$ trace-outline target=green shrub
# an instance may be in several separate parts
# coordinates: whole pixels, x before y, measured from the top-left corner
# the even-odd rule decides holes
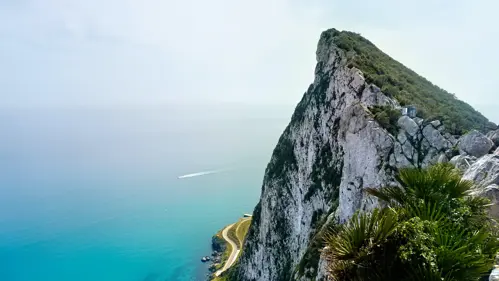
[[[401,112],[398,110],[390,106],[374,106],[370,108],[370,110],[374,116],[375,119],[379,124],[393,135],[396,135],[398,131],[398,126],[397,124],[398,120],[401,116]]]
[[[493,266],[495,257],[499,249],[497,225],[488,217],[487,210],[489,201],[484,198],[470,196],[470,191],[473,187],[473,183],[461,179],[459,172],[454,167],[447,165],[438,165],[427,169],[402,169],[397,178],[399,184],[378,189],[366,189],[369,193],[385,203],[385,207],[369,213],[356,214],[346,223],[331,231],[326,238],[327,251],[326,256],[329,263],[329,271],[333,280],[352,281],[372,280],[387,281],[396,280],[475,281],[487,274]]]
[[[435,85],[405,66],[384,53],[369,41],[358,34],[346,31],[340,32],[334,29],[330,29],[322,34],[323,39],[328,40],[349,53],[349,66],[353,66],[359,69],[363,72],[367,82],[376,84],[386,94],[395,98],[403,105],[411,104],[417,107],[419,112],[423,115],[429,118],[438,115],[443,116],[442,122],[446,124],[447,130],[451,129],[449,125],[455,122],[454,133],[466,130],[475,129],[483,131],[494,129],[496,125],[490,122],[481,114],[466,103],[457,99],[454,94],[449,93]]]

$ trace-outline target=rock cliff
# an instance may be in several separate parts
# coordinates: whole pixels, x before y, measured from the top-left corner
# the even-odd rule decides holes
[[[234,280],[251,281],[325,280],[325,263],[320,257],[321,244],[317,238],[328,224],[344,222],[358,210],[370,210],[379,203],[362,191],[367,187],[379,187],[394,182],[394,173],[397,168],[412,166],[423,167],[439,162],[446,162],[475,143],[476,138],[470,138],[468,147],[447,132],[441,121],[390,115],[389,119],[380,118],[388,112],[399,112],[400,106],[396,100],[383,93],[376,85],[368,82],[361,71],[348,63],[352,54],[337,46],[337,30],[328,30],[321,35],[316,53],[317,61],[314,80],[297,106],[290,122],[280,138],[265,172],[260,200],[254,211],[252,223],[238,265],[232,274]],[[483,148],[471,151],[476,155],[482,153]]]

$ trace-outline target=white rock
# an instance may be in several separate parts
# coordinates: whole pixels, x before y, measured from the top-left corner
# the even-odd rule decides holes
[[[497,131],[492,131],[487,134],[487,137],[497,146],[499,146],[499,130],[495,130]]]
[[[362,94],[361,101],[364,104],[369,107],[375,105],[388,105],[396,107],[399,106],[397,102],[385,96],[377,86],[373,84],[369,84],[371,85],[366,85]]]
[[[490,215],[496,218],[499,218],[499,185],[495,184],[493,184],[483,188],[484,187],[479,187],[474,193],[474,195],[484,197],[489,199],[491,203],[491,205],[489,211]]]
[[[499,184],[499,155],[486,155],[480,158],[467,169],[463,175],[463,179],[470,180],[474,182],[480,186],[488,186],[494,184]]]
[[[419,126],[418,125],[414,120],[407,116],[403,116],[399,118],[398,122],[398,126],[412,136],[415,136],[419,130]]]
[[[441,126],[442,122],[441,124],[441,121],[437,120],[435,120],[429,123],[436,129]]]
[[[416,117],[412,119],[418,124],[416,125],[421,126],[423,124],[424,120],[422,118]]]
[[[451,143],[446,139],[442,136],[441,132],[436,129],[431,125],[428,125],[424,127],[423,131],[423,135],[430,144],[430,145],[434,147],[439,151],[444,150],[450,147]]]
[[[440,163],[445,163],[449,162],[449,160],[445,154],[446,153],[442,153],[439,157],[437,162]]]
[[[414,163],[416,163],[418,159],[417,158],[417,154],[418,154],[416,150],[411,144],[409,141],[406,141],[402,146],[402,152],[405,158],[406,158]],[[399,167],[404,167],[408,165],[403,164],[405,165],[403,165]]]
[[[370,210],[377,204],[376,200],[365,193],[363,189],[367,187],[379,187],[385,184],[388,180],[384,166],[387,159],[393,146],[393,140],[387,132],[379,129],[378,124],[371,122],[364,122],[369,116],[363,107],[356,105],[345,111],[342,120],[347,121],[339,128],[343,128],[347,131],[340,130],[340,136],[345,136],[338,139],[342,145],[344,153],[343,158],[343,166],[340,190],[339,205],[337,211],[339,220],[343,222],[350,218],[357,209]]]
[[[394,183],[394,169],[418,164],[419,153],[412,145],[419,145],[423,138],[420,126],[421,119],[400,118],[399,124],[402,129],[397,139],[379,125],[368,112],[368,107],[375,105],[391,105],[397,107],[397,103],[382,93],[376,86],[366,84],[358,70],[348,68],[344,51],[335,47],[328,36],[321,36],[317,51],[317,64],[314,82],[305,95],[292,121],[281,137],[268,166],[264,178],[259,205],[259,210],[255,210],[252,225],[239,261],[238,280],[243,281],[257,280],[261,281],[276,280],[292,274],[306,252],[312,236],[316,230],[312,223],[320,212],[337,221],[344,222],[357,211],[368,211],[378,206],[378,202],[363,190],[368,187],[377,188]],[[435,163],[443,150],[449,142],[435,129],[426,129],[424,142],[428,154],[422,153],[423,163]],[[319,269],[305,269],[317,273],[316,281],[325,279],[326,262],[320,258]],[[303,276],[295,276],[294,280],[311,281]]]
[[[490,276],[489,277],[489,281],[499,281],[499,268],[494,268],[492,271]]]
[[[426,153],[421,163],[421,167],[425,168],[436,164],[438,160],[438,150],[433,147],[431,147]]]
[[[365,79],[362,72],[358,69],[356,68],[352,68],[351,71],[352,71],[352,75],[353,77],[351,83],[350,81],[350,85],[355,92],[360,93],[365,84]]]
[[[406,135],[406,132],[404,130],[400,130],[398,135],[397,138],[398,142],[401,142],[399,143],[404,144],[408,139]]]
[[[480,157],[488,153],[494,145],[492,141],[480,132],[476,130],[472,130],[472,131],[465,135],[459,139],[459,147],[460,151],[472,156]]]
[[[318,269],[318,273],[316,279],[314,280],[320,281],[324,281],[329,280],[326,274],[327,274],[327,264],[326,259],[321,256],[321,258],[319,261]]]
[[[451,144],[452,146],[456,145],[458,141],[454,136],[449,133],[445,133],[444,136]]]
[[[334,216],[344,221],[358,209],[369,210],[378,204],[362,190],[366,187],[378,187],[392,181],[391,170],[387,168],[394,141],[392,136],[375,122],[367,111],[367,107],[375,103],[396,104],[379,91],[375,93],[371,86],[356,84],[362,79],[353,76],[359,74],[347,67],[341,51],[336,52],[328,46],[319,43],[317,55],[318,61],[315,81],[305,96],[303,111],[289,126],[282,136],[271,160],[264,179],[260,203],[260,212],[252,220],[259,221],[258,228],[251,232],[247,239],[247,248],[241,256],[238,276],[243,280],[278,280],[281,276],[292,273],[283,270],[293,271],[305,253],[313,231],[312,220],[316,211],[329,212],[335,201],[340,203]],[[313,183],[313,172],[317,172],[317,161],[321,161],[322,165],[332,166],[326,171],[331,174],[327,180]],[[283,167],[278,167],[279,177],[272,176],[270,168],[277,163]],[[339,189],[338,198],[333,198],[335,189]],[[323,269],[319,268],[318,276],[324,276]],[[283,160],[279,150],[286,150]],[[355,90],[365,88],[361,95]],[[336,186],[330,186],[334,180]],[[332,171],[336,169],[337,176]]]
[[[470,168],[473,163],[475,163],[475,159],[477,159],[470,156],[459,155],[454,157],[450,160],[450,164],[454,165],[455,166],[462,171],[465,171]]]

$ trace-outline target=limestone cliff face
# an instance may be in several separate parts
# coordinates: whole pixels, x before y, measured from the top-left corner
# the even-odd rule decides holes
[[[297,106],[290,123],[283,133],[274,151],[265,173],[260,200],[254,211],[254,216],[239,264],[234,274],[236,280],[247,281],[325,280],[325,263],[320,258],[320,246],[314,238],[328,222],[344,222],[357,210],[370,210],[378,203],[362,191],[367,187],[379,187],[393,182],[395,168],[407,166],[425,166],[452,158],[456,139],[443,133],[443,126],[437,121],[429,122],[416,118],[403,117],[398,120],[399,131],[395,136],[382,127],[374,118],[370,109],[374,106],[389,106],[397,108],[399,103],[383,94],[376,85],[366,83],[361,71],[349,66],[347,54],[335,44],[335,30],[322,33],[318,46],[315,79]]]

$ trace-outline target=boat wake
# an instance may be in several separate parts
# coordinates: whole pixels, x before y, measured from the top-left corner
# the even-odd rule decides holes
[[[213,174],[216,174],[221,172],[228,171],[225,169],[223,170],[218,170],[206,171],[194,173],[183,175],[179,176],[178,179],[180,179],[196,177]]]

